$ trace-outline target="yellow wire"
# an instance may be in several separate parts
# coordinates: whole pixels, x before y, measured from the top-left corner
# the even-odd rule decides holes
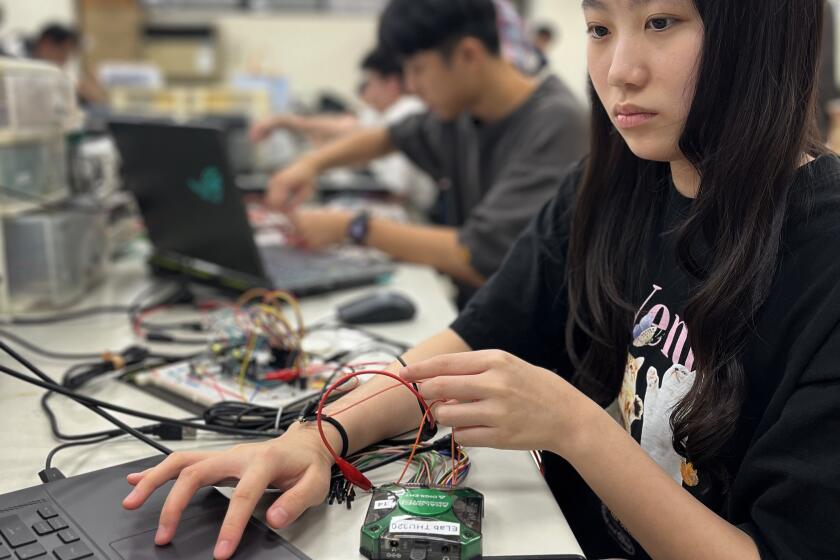
[[[258,296],[262,296],[271,292],[264,288],[252,288],[244,293],[237,299],[236,304],[239,307],[243,306],[249,301],[253,299]]]
[[[245,375],[256,344],[257,337],[253,329],[249,334],[249,339],[247,349],[240,368],[238,379],[240,395],[244,398],[246,398],[244,392]]]
[[[294,312],[298,328],[298,333],[301,338],[305,335],[304,326],[300,305],[297,299],[287,292],[279,290],[275,290],[266,295],[266,299],[279,299],[288,303]]]

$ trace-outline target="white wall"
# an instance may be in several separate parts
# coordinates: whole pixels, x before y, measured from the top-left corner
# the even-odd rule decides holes
[[[586,80],[587,75],[586,64],[586,27],[581,6],[580,0],[531,0],[531,12],[528,17],[529,21],[535,23],[549,22],[559,33],[559,38],[552,46],[548,56],[552,70],[566,82],[582,102],[588,99]]]
[[[377,22],[375,15],[290,14],[281,16],[272,15],[248,16],[233,15],[220,17],[217,21],[224,67],[229,75],[236,70],[284,75],[290,78],[292,91],[295,95],[308,101],[319,91],[328,90],[340,93],[349,100],[355,100],[355,90],[360,78],[359,63],[368,50],[375,45]]]
[[[74,0],[0,0],[0,7],[4,15],[4,21],[0,29],[2,33],[12,32],[30,35],[37,33],[47,23],[60,23],[68,25],[74,25],[76,21]]]

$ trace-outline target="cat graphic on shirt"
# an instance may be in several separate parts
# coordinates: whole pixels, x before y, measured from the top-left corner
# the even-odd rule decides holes
[[[687,345],[688,332],[684,322],[665,305],[658,304],[652,306],[633,329],[633,348],[652,347],[659,348],[663,355],[671,359],[672,364],[661,376],[655,367],[651,366],[644,370],[644,357],[635,357],[629,354],[619,401],[626,429],[630,430],[634,421],[642,420],[640,446],[677,482],[682,484],[684,459],[673,448],[673,433],[670,423],[671,414],[693,385],[696,371],[691,370],[694,360],[693,353]],[[643,370],[646,387],[644,399],[638,395],[639,374]],[[654,284],[652,292],[640,309],[640,313],[662,289]]]

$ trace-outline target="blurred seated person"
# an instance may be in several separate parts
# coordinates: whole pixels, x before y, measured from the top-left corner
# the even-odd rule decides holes
[[[556,193],[566,169],[586,152],[588,131],[582,109],[567,87],[554,75],[539,81],[524,74],[503,57],[497,8],[493,0],[391,0],[380,19],[380,43],[402,59],[408,87],[427,104],[429,111],[407,117],[392,125],[355,132],[305,155],[272,178],[267,197],[268,204],[292,215],[303,238],[314,248],[347,241],[372,246],[399,260],[431,266],[455,279],[461,304],[496,271],[513,242],[546,201]],[[295,210],[313,194],[318,176],[331,168],[361,164],[397,151],[407,156],[436,179],[444,199],[445,225],[436,227],[401,224],[365,214],[319,210]]]
[[[253,126],[250,134],[253,141],[258,142],[266,138],[276,129],[285,129],[304,134],[315,144],[327,142],[348,134],[364,129],[391,125],[411,115],[425,112],[425,106],[417,97],[406,94],[401,63],[397,58],[380,48],[375,48],[365,56],[361,63],[362,81],[359,87],[359,95],[366,107],[357,115],[351,113],[308,115],[282,114],[266,118]],[[431,177],[415,165],[404,155],[395,153],[370,161],[367,166],[377,182],[421,212],[426,212],[432,205],[437,195],[437,190]]]
[[[76,85],[77,93],[82,105],[103,104],[107,101],[107,94],[92,74],[81,68],[78,62],[78,57],[80,46],[78,34],[71,28],[58,24],[49,24],[43,28],[30,47],[29,57],[51,63],[68,72]]]
[[[543,23],[538,26],[535,30],[533,38],[533,45],[537,52],[540,59],[540,68],[544,67],[548,65],[548,58],[549,50],[555,39],[555,32],[553,27],[549,24]]]

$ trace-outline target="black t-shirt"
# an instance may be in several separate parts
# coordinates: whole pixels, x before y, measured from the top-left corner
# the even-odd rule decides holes
[[[672,186],[645,267],[648,287],[639,302],[623,383],[613,408],[616,418],[666,472],[708,507],[753,536],[763,559],[840,558],[840,347],[840,157],[825,155],[797,170],[778,265],[768,299],[755,315],[753,331],[742,354],[747,389],[735,433],[719,455],[728,475],[728,485],[715,484],[707,472],[696,471],[673,450],[669,418],[672,408],[694,383],[694,361],[684,318],[684,306],[695,284],[677,262],[674,227],[690,213],[692,201],[679,195]],[[515,244],[498,273],[478,293],[451,327],[474,349],[499,348],[569,378],[572,368],[564,345],[564,334],[568,303],[564,281],[571,210],[581,168],[571,172],[557,196],[546,205]],[[646,554],[564,459],[545,453],[546,479],[588,557],[649,558]]]

